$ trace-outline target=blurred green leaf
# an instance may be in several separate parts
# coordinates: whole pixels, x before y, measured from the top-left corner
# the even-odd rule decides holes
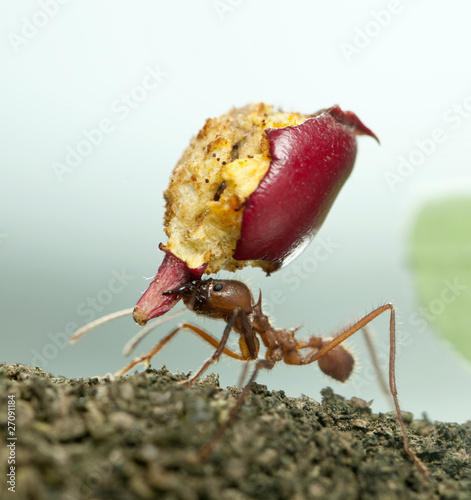
[[[447,198],[428,202],[420,211],[412,231],[410,253],[418,296],[421,306],[420,314],[429,323],[455,347],[465,357],[471,361],[471,198]]]

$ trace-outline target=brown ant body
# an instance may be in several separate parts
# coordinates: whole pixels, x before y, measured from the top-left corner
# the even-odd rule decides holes
[[[321,370],[335,379],[343,382],[347,380],[353,371],[354,359],[351,353],[341,344],[348,338],[384,312],[390,311],[390,334],[389,387],[393,400],[403,437],[404,449],[421,471],[427,474],[427,469],[411,449],[399,406],[395,380],[395,309],[391,303],[380,306],[341,333],[329,340],[314,336],[306,340],[296,340],[295,335],[298,328],[288,330],[274,328],[261,308],[261,296],[256,304],[248,287],[240,281],[215,279],[209,278],[188,283],[181,288],[164,292],[165,295],[177,294],[183,301],[186,307],[197,314],[217,319],[222,319],[227,323],[220,341],[207,332],[196,326],[189,323],[181,323],[149,351],[136,358],[115,375],[123,375],[139,363],[144,362],[148,365],[152,357],[182,329],[189,329],[215,348],[215,352],[185,384],[191,385],[214,363],[224,354],[237,360],[254,362],[255,368],[248,382],[244,387],[226,422],[221,425],[214,436],[199,452],[199,458],[206,459],[236,415],[260,369],[272,369],[280,360],[291,365],[305,365],[318,361]],[[131,308],[102,318],[80,329],[72,338],[72,342],[95,327],[117,317],[133,313]],[[233,351],[226,346],[231,331],[238,333],[240,353]],[[266,348],[265,357],[259,357],[260,340]],[[132,344],[133,348],[144,335],[140,335]]]

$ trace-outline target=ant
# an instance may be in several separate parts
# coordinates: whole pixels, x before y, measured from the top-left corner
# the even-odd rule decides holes
[[[305,365],[318,361],[320,369],[326,374],[338,381],[346,381],[353,371],[354,359],[352,355],[342,343],[356,332],[362,329],[382,313],[390,311],[390,335],[389,386],[403,438],[404,450],[423,473],[428,475],[427,469],[410,447],[406,429],[399,407],[395,378],[395,307],[390,303],[384,304],[371,312],[330,340],[321,337],[313,336],[307,340],[296,340],[295,335],[298,329],[277,329],[271,325],[268,317],[262,312],[261,298],[255,303],[252,294],[247,286],[241,281],[209,278],[192,281],[177,289],[166,291],[162,295],[176,295],[183,300],[186,307],[197,314],[217,319],[222,319],[227,323],[220,341],[207,332],[190,323],[181,323],[150,350],[137,357],[115,375],[121,376],[143,361],[148,366],[152,357],[158,352],[182,329],[188,329],[216,348],[214,353],[192,377],[183,383],[192,385],[212,364],[217,362],[222,354],[241,361],[253,361],[256,365],[226,421],[216,431],[211,440],[200,449],[198,455],[201,460],[206,459],[231,423],[242,405],[260,369],[272,369],[280,360],[291,365]],[[133,309],[126,309],[99,319],[77,331],[71,339],[72,344],[81,336],[97,326],[118,317],[132,314]],[[152,329],[161,322],[154,322],[138,334],[124,350],[128,352]],[[231,331],[239,333],[240,354],[226,347]],[[266,349],[265,358],[259,357],[260,339]]]

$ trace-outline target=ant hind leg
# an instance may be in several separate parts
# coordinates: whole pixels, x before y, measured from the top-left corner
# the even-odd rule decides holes
[[[333,339],[329,342],[321,342],[320,337],[314,337],[306,342],[300,342],[298,347],[303,348],[311,347],[317,350],[304,357],[300,357],[299,361],[295,364],[308,364],[318,360],[327,355],[344,341],[355,333],[363,328],[380,315],[386,312],[390,311],[390,343],[389,366],[389,389],[393,400],[397,418],[403,437],[403,446],[405,451],[423,474],[428,476],[429,472],[425,466],[410,447],[409,440],[404,422],[399,405],[397,393],[395,369],[396,349],[395,324],[395,309],[391,302],[377,308],[362,318],[353,325]],[[329,371],[323,370],[328,374],[330,375]]]

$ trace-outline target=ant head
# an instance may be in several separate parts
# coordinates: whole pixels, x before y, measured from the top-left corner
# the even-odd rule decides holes
[[[252,308],[252,296],[250,291],[244,283],[236,280],[222,280],[209,278],[188,283],[178,289],[164,292],[164,295],[175,294],[179,294],[188,308],[199,314],[217,318],[223,318],[232,313],[237,306],[249,314]]]

